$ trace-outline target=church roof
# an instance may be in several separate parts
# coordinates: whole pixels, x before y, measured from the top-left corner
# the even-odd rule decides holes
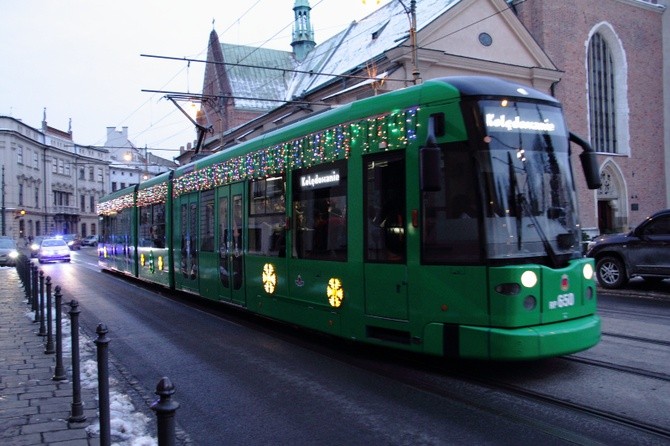
[[[284,99],[295,63],[291,52],[255,47],[227,44],[223,43],[221,47],[224,60],[227,64],[237,64],[225,66],[233,90],[232,94],[238,108],[257,110],[268,110],[279,106]],[[257,98],[264,98],[269,99],[264,101]],[[261,68],[266,67],[271,69]]]
[[[241,64],[237,66],[225,65],[237,108],[265,111],[281,106],[281,101],[290,100],[316,90],[337,79],[336,75],[357,71],[368,62],[377,58],[393,48],[404,47],[409,51],[409,41],[410,15],[403,5],[410,2],[391,1],[363,19],[351,23],[347,28],[314,48],[299,65],[290,51],[284,51],[221,43],[224,60],[227,64]],[[416,6],[417,32],[426,26],[462,0],[421,0]],[[256,98],[271,99],[264,101]],[[264,69],[260,66],[274,69]]]

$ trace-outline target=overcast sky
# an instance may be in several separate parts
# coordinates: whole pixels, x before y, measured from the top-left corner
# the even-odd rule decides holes
[[[140,54],[205,59],[209,34],[214,26],[222,42],[273,48],[290,51],[294,0],[247,0],[243,1],[209,0],[180,1],[168,0],[0,0],[0,115],[11,116],[39,130],[45,107],[49,126],[67,131],[71,117],[74,142],[84,145],[105,145],[107,127],[128,127],[129,139],[138,147],[149,147],[155,154],[169,159],[176,155],[179,147],[196,138],[193,126],[164,95],[147,93],[141,90],[160,90],[201,93],[205,64],[183,62],[141,57]],[[377,0],[343,0],[310,0],[312,23],[317,44],[343,29],[353,20],[360,20],[378,7]]]

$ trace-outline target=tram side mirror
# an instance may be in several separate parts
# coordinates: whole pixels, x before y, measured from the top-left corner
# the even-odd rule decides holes
[[[571,132],[568,139],[583,148],[583,152],[579,155],[588,189],[599,189],[601,186],[601,181],[599,171],[598,163],[595,152],[590,145],[586,141]]]
[[[429,137],[426,146],[421,147],[419,152],[420,162],[420,186],[422,192],[436,192],[441,190],[441,185],[440,180],[441,174],[440,170],[441,162],[441,152],[433,137]]]

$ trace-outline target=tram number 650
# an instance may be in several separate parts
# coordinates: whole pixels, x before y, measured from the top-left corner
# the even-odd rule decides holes
[[[573,306],[575,305],[575,297],[573,293],[562,294],[558,295],[556,300],[549,302],[549,309],[563,308]]]

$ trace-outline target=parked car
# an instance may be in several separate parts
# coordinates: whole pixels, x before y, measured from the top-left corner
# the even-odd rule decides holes
[[[41,236],[36,236],[32,241],[30,245],[30,254],[31,258],[37,258],[38,253],[42,240],[47,237]]]
[[[39,263],[44,263],[50,261],[64,261],[68,262],[71,260],[70,255],[70,249],[63,238],[46,238],[42,240],[37,256]]]
[[[15,241],[10,238],[1,237],[0,240],[0,266],[14,266],[19,255],[19,253]]]
[[[62,236],[63,240],[66,242],[68,247],[72,250],[80,250],[82,245],[81,246],[81,241],[76,235],[72,234],[66,234]]]
[[[612,289],[624,286],[632,277],[639,276],[650,281],[658,281],[670,277],[670,208],[653,214],[628,233],[622,234],[601,235],[593,240],[589,245],[586,255],[595,259],[597,280],[601,286]]]
[[[91,236],[84,237],[81,241],[81,245],[84,246],[97,246],[98,240],[98,236],[96,235],[89,235]]]

